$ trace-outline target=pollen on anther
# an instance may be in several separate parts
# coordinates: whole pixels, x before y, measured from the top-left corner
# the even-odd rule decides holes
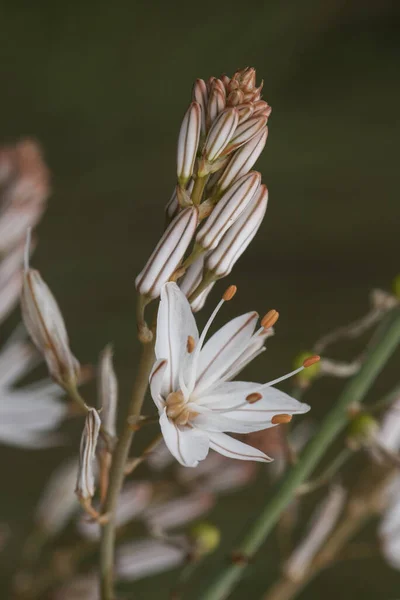
[[[311,366],[320,361],[320,357],[319,355],[315,355],[309,357],[303,361],[303,367],[306,368],[310,367]]]
[[[268,329],[272,327],[277,321],[279,318],[279,312],[273,309],[273,310],[268,311],[261,321],[261,325],[264,329]]]
[[[292,419],[292,416],[288,414],[277,414],[279,415],[274,415],[271,420],[271,423],[275,425],[276,424],[285,424],[289,423]]]
[[[187,341],[187,351],[190,355],[192,353],[195,347],[195,341],[193,337],[189,335]]]
[[[258,393],[259,392],[255,392],[250,394],[246,397],[246,402],[250,404],[252,404],[262,399],[262,394]]]
[[[237,287],[234,285],[230,285],[232,286],[229,286],[221,298],[225,301],[229,301],[233,298],[237,291]]]

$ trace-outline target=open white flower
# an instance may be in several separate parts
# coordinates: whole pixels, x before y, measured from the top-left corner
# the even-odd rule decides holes
[[[233,319],[218,331],[205,343],[205,337],[217,313],[224,302],[232,297],[229,288],[214,311],[200,336],[188,301],[175,282],[163,285],[157,323],[156,358],[150,377],[151,394],[159,411],[161,431],[169,450],[182,465],[193,467],[206,457],[210,448],[226,456],[243,460],[266,461],[272,460],[262,452],[228,435],[224,432],[247,433],[268,428],[276,424],[289,421],[292,415],[307,412],[310,408],[271,386],[289,376],[285,376],[265,384],[230,381],[256,356],[264,350],[263,345],[274,319],[263,319],[261,329],[255,332],[258,314],[252,311]]]

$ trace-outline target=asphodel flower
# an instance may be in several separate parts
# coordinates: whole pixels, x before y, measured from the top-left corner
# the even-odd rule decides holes
[[[95,492],[95,483],[94,462],[96,454],[96,449],[101,423],[100,416],[94,408],[89,408],[86,416],[84,428],[81,439],[78,474],[75,492],[81,501],[90,501]]]
[[[50,374],[54,380],[64,387],[76,386],[79,373],[79,363],[70,350],[68,336],[62,314],[54,297],[38,271],[30,268],[29,263],[29,234],[26,245],[26,253],[21,302],[22,315],[25,326],[35,345],[46,361]]]
[[[156,360],[150,376],[151,394],[159,412],[161,430],[168,449],[182,465],[193,467],[206,457],[210,448],[226,456],[233,458],[269,462],[270,458],[260,451],[224,433],[245,433],[261,430],[290,420],[293,414],[300,414],[309,411],[309,407],[271,386],[304,368],[265,384],[231,381],[263,348],[263,343],[278,316],[277,311],[271,311],[262,321],[261,329],[255,332],[258,314],[253,312],[242,315],[227,323],[205,343],[205,337],[222,304],[233,297],[235,290],[234,285],[227,289],[200,336],[188,300],[175,283],[167,283],[162,290],[157,323],[157,336],[155,348]]]

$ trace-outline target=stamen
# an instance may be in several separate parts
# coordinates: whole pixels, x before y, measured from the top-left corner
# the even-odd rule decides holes
[[[262,399],[262,394],[256,392],[249,394],[246,398],[246,402],[250,404],[253,404]]]
[[[303,364],[304,368],[307,368],[311,366],[320,361],[320,356],[318,355],[313,355],[304,360]]]
[[[276,424],[285,424],[289,423],[292,419],[292,416],[288,414],[277,414],[279,415],[274,415],[271,420],[271,423],[275,425]]]
[[[261,321],[261,326],[262,326],[264,330],[271,328],[277,321],[279,318],[279,312],[273,309],[273,310],[268,311]]]
[[[193,337],[189,335],[187,341],[187,351],[190,355],[192,353],[195,347],[195,341]]]
[[[230,301],[235,295],[237,291],[237,286],[233,285],[229,286],[221,298],[225,301]]]
[[[264,388],[269,387],[289,378],[304,370],[304,366],[301,367],[287,374],[269,382],[263,385],[261,389]]]

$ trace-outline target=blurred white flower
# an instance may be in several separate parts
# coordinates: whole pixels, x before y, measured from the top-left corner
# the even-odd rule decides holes
[[[14,340],[7,343],[0,354],[0,441],[6,444],[29,448],[45,447],[53,444],[56,440],[53,430],[57,428],[66,415],[67,405],[61,401],[63,393],[57,385],[47,380],[40,381],[23,387],[15,388],[14,383],[20,378],[29,372],[38,361],[38,357],[33,349],[26,341]]]
[[[182,465],[194,467],[206,457],[210,448],[226,456],[244,460],[267,461],[272,460],[262,452],[229,436],[223,432],[244,433],[261,430],[289,420],[293,414],[300,414],[309,411],[309,406],[301,403],[271,386],[292,374],[265,384],[229,381],[253,358],[262,351],[266,332],[263,327],[254,334],[258,316],[255,312],[240,316],[227,323],[204,344],[206,335],[217,313],[224,302],[232,297],[234,290],[229,288],[213,313],[200,337],[188,300],[175,283],[167,283],[162,290],[157,322],[156,359],[150,378],[151,395],[159,411],[161,431],[169,450]]]
[[[179,565],[184,561],[186,554],[185,550],[181,547],[166,542],[153,539],[144,539],[123,545],[117,552],[116,572],[119,578],[125,580],[135,580],[173,568]],[[182,543],[185,539],[182,535]]]

